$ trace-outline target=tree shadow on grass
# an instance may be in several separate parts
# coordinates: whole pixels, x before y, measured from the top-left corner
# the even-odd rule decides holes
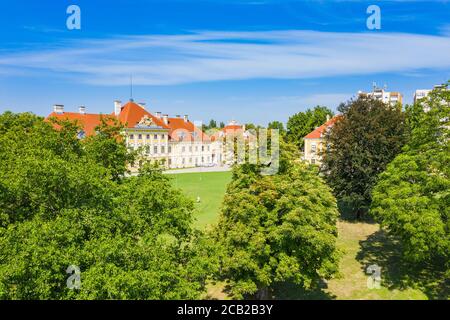
[[[287,282],[281,283],[274,285],[273,292],[273,298],[276,300],[328,300],[335,299],[336,297],[324,291],[327,287],[326,283],[322,281],[314,289],[306,290],[302,287],[291,282]]]
[[[291,282],[276,283],[269,291],[269,297],[266,299],[279,300],[328,300],[335,299],[336,297],[324,291],[327,287],[326,283],[322,281],[313,289],[307,290],[300,286]],[[224,285],[223,290],[227,297],[232,298],[231,289],[229,285]],[[246,300],[257,300],[256,295],[251,295],[243,297]],[[217,300],[217,297],[207,296],[207,299]]]
[[[365,223],[374,224],[376,223],[372,217],[367,213],[364,213],[361,218],[358,219],[356,215],[355,210],[353,206],[350,202],[344,201],[340,200],[342,201],[338,201],[337,206],[338,204],[338,210],[340,214],[340,218],[345,221],[351,223],[359,223],[363,222]]]
[[[449,279],[445,277],[445,270],[437,270],[425,265],[414,265],[406,263],[402,258],[402,248],[400,242],[384,230],[381,229],[371,235],[365,240],[360,241],[360,250],[357,255],[356,259],[362,263],[363,273],[371,265],[378,265],[381,269],[382,285],[390,289],[404,290],[411,287],[419,289],[426,294],[429,299],[448,299],[450,283]]]

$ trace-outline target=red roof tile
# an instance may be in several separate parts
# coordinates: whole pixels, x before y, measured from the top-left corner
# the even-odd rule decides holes
[[[76,121],[80,125],[87,136],[93,135],[95,132],[95,128],[102,122],[100,121],[102,114],[84,114],[72,112],[65,112],[60,114],[53,112],[47,117],[47,119],[51,118],[55,118],[59,120],[65,120]],[[107,114],[102,116],[108,116]]]
[[[336,116],[331,119],[324,124],[314,130],[306,136],[303,138],[308,139],[317,139],[322,137],[325,132],[327,128],[332,127],[341,116],[339,115],[340,116]]]
[[[168,124],[165,124],[163,119],[155,116],[134,102],[130,101],[123,106],[117,119],[128,128],[133,128],[146,116],[151,119],[156,126],[169,130],[169,135],[171,139],[181,141],[193,141],[197,139],[200,141],[210,141],[210,137],[204,133],[190,121],[185,121],[184,118],[168,118]],[[78,122],[84,129],[87,136],[93,135],[95,132],[95,127],[101,123],[100,119],[102,115],[98,114],[83,114],[72,112],[65,112],[60,114],[53,112],[47,118],[54,117],[59,119],[74,120]],[[117,117],[113,113],[107,116]]]
[[[142,107],[135,103],[131,101],[122,107],[121,112],[118,118],[120,122],[124,124],[128,128],[134,128],[142,119],[146,115],[158,126],[166,129],[170,128],[165,124],[161,118],[156,117]]]
[[[190,121],[185,121],[184,118],[168,118],[168,125],[170,129],[169,135],[172,140],[181,141],[195,141],[193,140],[202,141],[208,141],[210,140],[209,136],[204,133],[198,128]],[[197,132],[196,133],[194,138],[193,132]]]

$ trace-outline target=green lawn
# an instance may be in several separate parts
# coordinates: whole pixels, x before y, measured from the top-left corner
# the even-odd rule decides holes
[[[394,241],[374,223],[364,222],[355,222],[348,219],[341,219],[338,223],[338,247],[344,252],[340,264],[340,277],[329,281],[322,291],[304,293],[293,285],[286,285],[277,289],[275,298],[288,299],[428,299],[423,291],[409,287],[403,283],[402,279],[408,274],[408,270],[403,270],[399,262],[400,251],[398,244]],[[211,172],[209,173],[191,173],[171,175],[175,186],[182,189],[186,194],[195,200],[200,195],[201,202],[196,204],[196,226],[200,228],[216,223],[227,184],[231,179],[231,172]],[[367,284],[367,276],[365,272],[368,265],[378,264],[381,268],[382,285],[380,289],[368,289]],[[223,299],[229,298],[223,291],[224,284],[218,283],[209,285],[208,298]]]
[[[173,179],[174,186],[181,189],[196,202],[198,195],[200,198],[200,203],[196,203],[196,210],[195,215],[197,227],[202,228],[206,227],[217,222],[218,215],[220,211],[220,207],[226,190],[226,187],[231,180],[231,172],[209,172],[205,173],[191,173],[173,174],[169,176]]]
[[[402,285],[401,280],[405,274],[401,267],[399,258],[400,254],[399,246],[375,223],[359,222],[344,220],[338,221],[338,247],[344,252],[340,262],[340,269],[341,276],[328,282],[328,288],[324,290],[330,297],[338,299],[365,300],[407,300],[411,299],[416,300],[427,299],[427,296],[420,290],[411,288],[406,285]],[[367,286],[367,276],[366,271],[367,267],[375,264],[381,267],[381,288],[377,289],[369,289]]]

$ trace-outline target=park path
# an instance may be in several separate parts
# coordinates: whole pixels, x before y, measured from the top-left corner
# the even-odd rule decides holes
[[[167,170],[162,173],[167,174],[172,174],[191,173],[196,173],[217,172],[223,172],[230,171],[232,167],[224,166],[218,166],[216,167],[197,167],[193,168],[177,169]]]

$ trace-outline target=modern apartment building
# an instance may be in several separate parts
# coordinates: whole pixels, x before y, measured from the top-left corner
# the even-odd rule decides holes
[[[403,101],[403,97],[401,93],[397,92],[391,92],[387,91],[387,87],[385,85],[383,88],[377,87],[375,83],[373,86],[372,92],[367,92],[359,91],[358,93],[358,97],[368,97],[373,98],[387,104],[394,106],[398,104],[402,105]]]
[[[415,91],[414,98],[414,103],[415,103],[429,96],[430,93],[434,90],[447,90],[447,86],[443,85],[436,85],[432,88],[434,89],[419,89]]]

